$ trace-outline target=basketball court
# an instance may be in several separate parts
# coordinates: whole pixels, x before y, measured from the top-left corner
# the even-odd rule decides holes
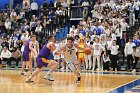
[[[47,71],[44,71],[34,78],[34,82],[32,83],[25,83],[25,79],[29,76],[27,72],[27,76],[20,76],[20,70],[0,70],[0,93],[140,93],[140,78],[139,73],[135,74],[137,75],[132,75],[131,72],[101,72],[85,71],[81,71],[81,77],[82,75],[81,81],[80,83],[76,83],[76,78],[74,74],[72,72],[68,71],[56,70],[53,74],[55,81],[50,81],[46,80],[43,78]]]

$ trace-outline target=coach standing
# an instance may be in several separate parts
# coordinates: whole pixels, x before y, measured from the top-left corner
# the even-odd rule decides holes
[[[125,55],[127,58],[127,71],[131,71],[130,70],[133,60],[132,54],[133,52],[133,46],[136,46],[134,42],[133,44],[133,38],[131,37],[130,36],[129,41],[130,42],[126,43],[124,51]]]
[[[111,48],[111,62],[113,70],[114,71],[118,68],[117,63],[118,57],[118,53],[119,45],[116,44],[116,40],[113,40],[113,42]]]
[[[37,16],[38,8],[38,4],[34,1],[36,0],[33,0],[33,3],[31,3],[31,9],[32,15],[33,15]]]

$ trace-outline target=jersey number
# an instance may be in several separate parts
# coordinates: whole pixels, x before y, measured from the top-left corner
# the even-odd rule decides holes
[[[73,53],[71,52],[75,50],[73,49],[69,50],[68,51],[70,55]]]
[[[69,54],[71,55],[72,54],[72,50],[68,50]]]

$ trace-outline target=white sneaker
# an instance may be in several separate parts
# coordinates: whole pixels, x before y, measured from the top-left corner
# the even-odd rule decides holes
[[[29,78],[27,78],[25,82],[28,83],[34,82]]]
[[[62,67],[61,70],[64,70],[66,68]]]
[[[96,71],[100,71],[99,67],[98,69],[97,67]]]
[[[54,81],[54,79],[50,76],[52,75],[48,74],[43,78],[49,80],[50,81]]]
[[[136,70],[135,68],[132,72],[132,74],[136,74]]]
[[[67,68],[66,66],[66,70],[69,70],[68,66]]]

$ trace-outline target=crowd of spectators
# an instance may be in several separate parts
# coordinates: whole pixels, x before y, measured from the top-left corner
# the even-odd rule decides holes
[[[67,4],[64,2],[62,3],[58,1],[55,5],[51,0],[49,4],[46,3],[46,0],[42,3],[41,7],[37,4],[35,0],[33,0],[33,1],[30,6],[26,1],[21,7],[19,3],[14,9],[10,10],[6,4],[6,9],[0,12],[0,55],[1,55],[0,59],[0,63],[1,65],[1,61],[8,61],[6,62],[10,65],[7,66],[11,66],[11,61],[13,61],[13,56],[16,60],[16,65],[18,68],[18,62],[21,61],[21,54],[24,48],[25,43],[30,37],[30,35],[34,34],[37,36],[37,40],[39,43],[40,48],[46,43],[46,39],[48,35],[53,34],[59,29],[64,26],[67,20],[68,20],[67,15],[67,8],[66,10]],[[17,53],[13,53],[16,51],[18,51]]]
[[[96,60],[97,62],[97,70],[105,69],[107,70],[111,69],[114,71],[119,69],[118,59],[119,60],[118,54],[120,53],[124,55],[123,59],[124,58],[127,58],[126,66],[127,64],[126,70],[130,71],[130,70],[134,69],[135,70],[136,69],[136,65],[138,61],[140,56],[140,47],[140,26],[138,31],[130,36],[129,39],[126,35],[128,27],[129,28],[133,25],[138,21],[138,16],[140,12],[140,2],[137,0],[98,0],[98,2],[95,2],[95,6],[89,7],[91,3],[87,0],[84,1],[84,2],[79,5],[84,6],[83,11],[83,20],[80,21],[78,25],[73,25],[68,36],[73,36],[77,39],[76,40],[75,42],[79,43],[79,46],[81,46],[81,39],[84,35],[84,41],[83,45],[86,44],[91,45],[93,48],[93,52],[92,54],[88,56],[83,53],[82,59],[85,59],[85,64],[83,64],[83,60],[80,59],[81,65],[87,69],[91,69],[95,70]],[[137,51],[136,56],[134,53],[133,49]],[[138,58],[137,60],[135,60],[135,56],[139,57]],[[108,56],[105,57],[106,53]],[[81,54],[81,51],[78,53]]]

